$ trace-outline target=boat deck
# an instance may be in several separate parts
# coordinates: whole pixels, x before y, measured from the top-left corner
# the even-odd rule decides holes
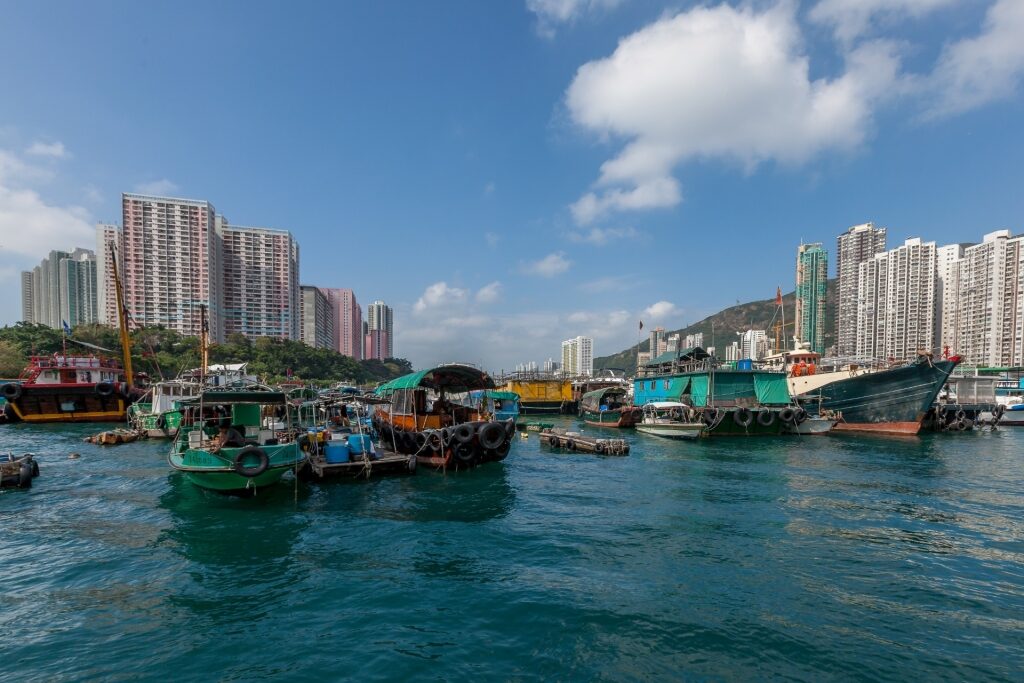
[[[353,479],[412,474],[416,471],[416,457],[388,451],[376,458],[361,458],[339,463],[328,463],[322,455],[311,456],[300,473],[304,478],[317,479],[346,478]]]

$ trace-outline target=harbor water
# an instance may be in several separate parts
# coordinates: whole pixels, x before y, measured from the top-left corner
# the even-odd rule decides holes
[[[30,491],[0,490],[0,664],[4,681],[183,680],[667,680],[1020,680],[1024,675],[1024,430],[1006,429],[897,439],[831,436],[673,442],[626,432],[633,449],[628,458],[552,453],[534,435],[516,441],[507,460],[462,473],[311,485],[290,479],[251,500],[201,492],[167,466],[165,442],[152,441],[109,447],[81,443],[101,426],[0,426],[0,452],[37,452],[42,472]]]

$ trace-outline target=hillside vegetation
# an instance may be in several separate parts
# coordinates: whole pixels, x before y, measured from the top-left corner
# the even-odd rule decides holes
[[[776,302],[774,298],[739,304],[732,306],[684,328],[666,331],[666,335],[678,333],[681,339],[690,334],[704,333],[704,346],[716,346],[716,355],[723,357],[725,346],[738,339],[737,333],[750,329],[767,329],[770,338],[774,338],[774,325],[773,318],[776,314]],[[630,373],[635,372],[637,352],[649,351],[649,327],[643,329],[645,336],[639,347],[635,345],[616,354],[594,358],[594,369],[621,368]],[[830,279],[827,284],[825,329],[827,346],[833,343],[836,313],[836,279]],[[789,340],[793,335],[793,321],[795,314],[795,293],[791,292],[783,296],[786,320],[785,339]],[[790,347],[792,342],[785,342],[785,347]]]

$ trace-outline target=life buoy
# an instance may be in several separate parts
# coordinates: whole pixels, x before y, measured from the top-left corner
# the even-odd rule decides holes
[[[0,390],[7,401],[14,401],[21,397],[22,393],[22,389],[21,385],[13,382],[2,385],[4,386]]]
[[[795,416],[795,412],[791,407],[787,407],[779,412],[779,418],[785,423],[789,424],[793,423]]]
[[[478,432],[478,436],[481,446],[485,449],[493,449],[498,447],[505,439],[506,435],[504,427],[500,424],[495,422],[490,422],[483,425]]]
[[[464,423],[455,427],[453,435],[455,440],[462,444],[468,444],[472,442],[474,435],[474,429],[472,425],[468,423]]]
[[[797,424],[800,424],[806,421],[809,417],[807,412],[804,408],[800,407],[795,410],[795,419]]]
[[[769,408],[764,408],[757,413],[757,420],[758,424],[765,427],[770,426],[775,423],[775,415]]]
[[[249,478],[254,478],[264,473],[269,467],[269,458],[264,450],[256,446],[247,446],[239,451],[236,455],[233,461],[233,465],[235,472],[242,476]],[[258,461],[256,465],[245,465],[245,461],[254,456]]]
[[[747,407],[742,407],[733,413],[734,422],[739,426],[746,428],[752,423],[753,419],[752,413]]]
[[[94,390],[96,394],[102,397],[107,397],[112,396],[115,390],[114,387],[111,383],[107,382],[100,382],[95,385]]]
[[[710,426],[716,422],[718,418],[719,413],[717,408],[711,407],[704,409],[702,417],[705,424]]]

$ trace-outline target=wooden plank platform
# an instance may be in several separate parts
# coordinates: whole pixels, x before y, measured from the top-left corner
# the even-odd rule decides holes
[[[345,478],[352,479],[413,474],[416,469],[416,458],[412,456],[390,452],[385,452],[376,458],[361,458],[342,463],[327,463],[322,454],[311,456],[299,474],[308,479],[318,479]]]
[[[539,436],[542,442],[552,448],[572,452],[595,453],[593,454],[624,456],[629,454],[629,444],[625,439],[602,438],[592,438],[578,433],[555,428],[542,431]]]

